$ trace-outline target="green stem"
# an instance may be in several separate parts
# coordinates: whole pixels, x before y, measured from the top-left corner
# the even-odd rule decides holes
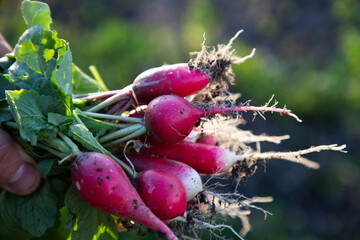
[[[95,121],[101,122],[100,123],[111,127],[118,128],[123,128],[130,127],[128,126],[132,125],[132,123],[128,123],[124,124],[114,123],[106,121],[101,121],[103,120],[96,119]],[[75,115],[80,115],[80,116],[82,115],[83,117],[87,117],[91,118],[90,114],[91,115],[97,115],[93,113],[88,114],[84,114],[86,113],[81,111],[82,110],[77,109],[73,111],[77,114]]]
[[[141,124],[137,124],[128,127],[108,134],[99,139],[99,142],[102,143],[112,140],[117,138],[126,136],[140,129],[140,128],[144,126]]]
[[[106,99],[98,104],[87,110],[89,112],[97,112],[102,109],[111,105],[115,103],[125,99],[129,100],[129,97],[130,95],[128,91],[122,91]]]
[[[100,152],[110,157],[121,166],[128,176],[133,177],[136,175],[136,172],[123,162],[117,158],[110,152],[106,149],[94,138],[94,142],[95,141],[97,145],[96,148],[100,150]],[[87,129],[87,128],[81,120],[77,115],[74,109],[73,114],[73,115],[75,119],[78,123],[82,125]]]
[[[59,135],[71,149],[73,154],[76,154],[80,152],[79,148],[78,147],[71,139],[61,132],[59,131],[58,133]]]
[[[104,151],[105,149],[107,153],[103,153],[106,155],[110,157],[116,162],[120,165],[127,174],[128,176],[135,177],[137,173],[135,171],[122,161],[116,157],[104,148]]]
[[[123,124],[108,122],[100,120],[97,119],[96,121],[100,122],[101,124],[115,128],[126,128],[130,126],[132,126],[135,124],[131,123],[125,123]]]
[[[135,138],[142,135],[146,133],[146,129],[143,125],[140,129],[122,138],[106,143],[103,145],[106,147],[112,146],[125,141]]]
[[[131,123],[123,124],[118,124],[109,122],[105,122],[100,120],[97,121],[101,121],[100,122],[105,125],[111,126],[115,128],[126,128],[130,126],[131,126],[135,125]]]
[[[90,117],[102,119],[113,120],[117,120],[125,122],[138,123],[143,123],[143,119],[139,118],[131,117],[126,117],[115,115],[108,114],[96,113],[85,111],[83,113],[88,116]]]
[[[41,143],[37,143],[36,146],[41,148],[47,151],[48,152],[49,152],[55,156],[61,159],[62,159],[68,156],[68,155],[58,151],[50,147],[46,146],[46,145]]]
[[[64,156],[67,156],[72,150],[72,148],[69,148],[68,144],[67,144],[63,141],[61,139],[55,138],[49,138],[49,139],[38,142],[36,146],[40,147],[56,156],[60,158],[64,158]],[[3,123],[4,126],[9,127],[15,129],[19,129],[18,125],[14,122],[8,121]]]
[[[46,140],[44,140],[40,141],[46,145],[46,146],[50,147],[55,150],[64,154],[68,154],[71,153],[72,150],[65,142],[58,138],[50,138]]]
[[[89,66],[89,69],[92,74],[97,81],[100,86],[101,87],[103,91],[108,91],[108,89],[105,84],[99,73],[97,69],[94,65],[90,65],[92,66]]]

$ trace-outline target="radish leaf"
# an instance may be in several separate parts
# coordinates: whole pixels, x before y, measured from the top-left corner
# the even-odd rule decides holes
[[[28,232],[22,229],[21,226],[20,220],[16,213],[18,202],[19,197],[15,195],[2,191],[0,198],[0,239],[6,239],[23,240],[28,239],[32,236]]]
[[[4,75],[0,73],[0,100],[5,98],[5,91],[8,90],[13,90],[15,89],[15,85],[14,84],[9,77],[10,76],[4,76]]]
[[[73,80],[73,93],[76,94],[86,93],[104,91],[101,84],[96,80],[91,77],[82,71],[79,67],[74,64],[73,64],[72,68]]]
[[[50,137],[55,138],[57,133],[57,128],[53,125],[47,122],[46,116],[43,110],[54,109],[59,111],[59,105],[55,98],[49,96],[39,95],[39,93],[33,90],[27,91],[29,90],[21,89],[23,90],[9,91],[6,94],[8,103],[12,112],[14,118],[19,128],[21,137],[29,141],[33,146],[37,143],[38,138],[42,139],[46,139]]]
[[[47,159],[40,161],[37,166],[38,171],[41,176],[41,177],[45,179],[49,173],[55,161],[54,159]]]
[[[33,237],[39,237],[43,235],[47,229],[52,227],[54,225],[57,212],[57,208],[56,206],[58,199],[56,195],[53,192],[49,183],[45,182],[40,188],[40,189],[30,196],[22,197],[19,202],[17,209],[17,214],[20,219],[22,228],[30,233]]]
[[[112,217],[108,214],[98,210],[92,207],[82,200],[73,187],[71,186],[68,190],[65,197],[65,205],[67,208],[67,217],[66,215],[67,222],[65,228],[70,231],[72,230],[75,223],[74,219],[77,217],[77,226],[76,231],[72,232],[71,240],[93,239],[94,235],[98,237],[112,237],[107,239],[117,239],[114,233],[117,232],[116,226],[114,221]]]
[[[50,15],[50,11],[49,6],[45,3],[43,3],[35,1],[23,1],[22,4],[22,13],[26,23],[28,27],[29,28],[33,26],[38,24],[42,25],[45,29],[50,29],[50,24],[52,23],[52,19]]]
[[[56,220],[56,216],[58,211],[56,206],[58,199],[52,190],[49,183],[45,182],[36,192],[28,196],[19,196],[3,191],[0,198],[0,239],[28,239],[32,237],[38,237],[43,235],[45,231],[53,226]]]
[[[102,121],[89,117],[81,112],[79,109],[74,110],[84,124],[95,137],[101,137],[105,133],[111,129],[114,129],[114,125],[111,123],[106,122]]]
[[[72,125],[71,125],[69,130],[73,136],[73,138],[86,148],[94,151],[95,150],[99,152],[103,152],[103,148],[102,147],[97,140],[89,130],[82,124],[74,124]]]

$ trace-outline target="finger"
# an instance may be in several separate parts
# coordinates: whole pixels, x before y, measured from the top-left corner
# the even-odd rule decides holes
[[[3,57],[5,54],[13,52],[12,51],[12,49],[8,42],[7,42],[1,33],[0,34],[0,57]]]
[[[0,129],[0,187],[6,190],[15,194],[22,195],[26,195],[31,193],[36,190],[42,180],[36,168],[36,163],[24,150],[17,142],[13,140],[11,136],[6,132]]]

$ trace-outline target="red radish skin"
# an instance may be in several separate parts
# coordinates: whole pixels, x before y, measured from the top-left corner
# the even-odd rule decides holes
[[[174,94],[183,97],[189,96],[196,93],[205,87],[209,82],[209,77],[198,70],[189,70],[187,63],[178,63],[180,64],[167,65],[147,70],[139,75],[134,81],[132,86],[136,100],[140,103],[146,104],[155,98],[161,95]]]
[[[196,143],[200,143],[210,145],[215,145],[217,144],[216,137],[213,135],[205,135],[201,134],[196,140]]]
[[[203,174],[208,174],[221,173],[226,171],[230,169],[235,162],[242,158],[225,149],[218,146],[197,143],[181,142],[176,144],[166,144],[154,143],[149,147],[143,147],[140,149],[140,153],[153,155],[170,159],[176,160],[184,163],[195,169],[198,173]]]
[[[92,206],[98,209],[122,218],[130,219],[154,230],[164,233],[168,240],[173,240],[178,239],[164,222],[154,215],[151,211],[145,204],[131,183],[121,167],[112,159],[104,154],[93,152],[81,153],[74,162],[72,169],[72,179],[74,187],[83,200],[84,200]]]
[[[169,144],[177,143],[185,139],[192,130],[198,120],[202,117],[218,114],[222,114],[245,111],[255,111],[259,112],[264,111],[278,112],[295,117],[298,121],[302,121],[299,119],[287,109],[282,109],[271,107],[260,107],[242,106],[231,108],[212,107],[206,108],[196,107],[183,98],[175,95],[163,95],[152,100],[148,105],[145,114],[145,126],[150,137],[159,142]]]
[[[159,219],[164,220],[169,220],[185,214],[186,209],[186,193],[184,188],[180,181],[176,177],[170,173],[160,169],[149,169],[140,173],[137,178],[137,190],[142,199],[151,210]]]
[[[159,142],[164,143],[170,144],[178,142],[184,139],[189,134],[200,117],[204,115],[201,110],[202,109],[195,108],[186,100],[181,97],[174,95],[164,95],[158,97],[151,101],[147,107],[145,114],[145,126],[150,137]]]
[[[174,175],[181,182],[185,189],[186,193],[186,201],[189,201],[195,197],[199,192],[203,191],[202,181],[200,175],[191,167],[181,162],[163,158],[148,155],[138,154],[128,154],[127,157],[130,160],[134,166],[136,171],[139,172],[149,169],[160,169],[170,173]]]

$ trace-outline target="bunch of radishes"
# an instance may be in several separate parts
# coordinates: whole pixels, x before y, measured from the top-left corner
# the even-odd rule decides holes
[[[251,204],[260,198],[249,199],[234,191],[226,193],[217,191],[216,187],[223,187],[217,179],[230,173],[235,180],[245,179],[256,171],[258,165],[271,158],[279,158],[300,162],[309,167],[317,168],[318,164],[303,158],[304,154],[324,150],[342,150],[345,146],[320,146],[295,152],[282,153],[274,152],[260,153],[259,141],[280,141],[288,137],[277,138],[260,136],[256,137],[239,129],[233,121],[241,118],[241,113],[249,111],[263,117],[264,112],[276,112],[298,118],[285,108],[276,108],[276,103],[270,107],[270,101],[261,107],[250,106],[248,102],[241,104],[236,101],[239,95],[230,93],[227,84],[234,84],[235,80],[230,65],[241,63],[254,55],[254,50],[248,56],[241,58],[234,56],[231,47],[233,41],[242,31],[238,32],[227,45],[220,45],[211,49],[203,45],[201,51],[188,63],[174,64],[148,70],[140,74],[130,86],[119,90],[75,95],[86,92],[89,88],[78,86],[90,84],[93,91],[102,91],[106,88],[95,68],[91,68],[95,79],[85,74],[73,63],[69,44],[49,28],[52,22],[48,5],[35,1],[22,1],[22,12],[28,28],[20,38],[12,53],[1,59],[0,79],[2,91],[0,101],[0,127],[8,131],[23,145],[29,154],[39,159],[38,166],[39,172],[47,183],[29,198],[15,198],[4,193],[0,200],[2,210],[0,216],[4,224],[0,236],[17,238],[17,228],[22,227],[21,238],[41,238],[47,230],[54,229],[55,220],[65,205],[67,212],[66,230],[72,229],[71,238],[77,239],[89,228],[85,223],[91,214],[88,238],[97,238],[100,232],[104,233],[114,218],[128,229],[132,229],[131,222],[139,223],[170,239],[187,238],[186,231],[198,239],[197,230],[206,229],[220,237],[214,230],[230,229],[238,238],[243,239],[233,228],[225,224],[214,224],[216,215],[239,216],[243,221],[250,208],[261,209]],[[106,220],[90,207],[78,199],[73,189],[91,206],[110,214]],[[216,122],[221,126],[211,135],[207,135],[206,124]],[[54,195],[61,195],[67,189],[63,203]],[[258,147],[255,151],[248,146],[249,140]],[[72,184],[67,180],[71,170]],[[64,177],[62,184],[54,184]],[[14,221],[6,221],[11,214]],[[63,184],[70,184],[70,188],[66,188]],[[105,234],[98,238],[107,238]]]
[[[187,64],[168,65],[148,70],[139,75],[132,85],[120,90],[89,94],[79,97],[74,101],[85,101],[88,107],[81,111],[82,116],[86,116],[113,124],[121,129],[110,130],[97,140],[119,158],[113,158],[101,153],[79,153],[73,164],[72,177],[75,188],[82,198],[94,207],[119,217],[129,219],[162,233],[169,239],[177,239],[177,235],[165,224],[173,219],[184,217],[189,222],[199,221],[189,213],[203,208],[203,204],[211,202],[209,195],[204,189],[200,174],[214,175],[228,172],[237,162],[242,168],[234,176],[247,175],[252,164],[245,161],[251,159],[290,158],[295,156],[283,154],[273,155],[246,153],[239,155],[217,145],[216,135],[203,135],[200,127],[202,121],[218,115],[237,117],[239,112],[250,111],[259,114],[269,111],[290,115],[300,121],[297,117],[288,110],[269,106],[256,107],[245,105],[235,106],[235,102],[230,100],[233,95],[228,92],[227,82],[232,82],[231,64],[241,62],[253,55],[241,59],[232,56],[230,49],[233,38],[228,45],[222,46],[215,52],[207,52],[206,49],[199,53],[197,58]],[[295,158],[312,151],[296,153]],[[130,148],[130,143],[135,143],[136,147]],[[213,225],[207,224],[208,229]]]
[[[77,191],[85,201],[97,208],[117,216],[133,220],[154,230],[164,233],[169,240],[177,238],[162,220],[170,220],[186,214],[186,204],[197,196],[203,189],[202,183],[199,173],[217,173],[230,169],[231,163],[226,163],[225,156],[220,156],[222,149],[214,146],[183,141],[194,128],[197,121],[206,114],[208,115],[234,110],[232,109],[212,108],[207,110],[195,107],[183,98],[197,93],[209,84],[209,76],[198,70],[190,70],[188,64],[176,64],[149,70],[141,74],[136,78],[132,87],[117,91],[100,93],[87,96],[81,99],[90,102],[96,101],[96,105],[83,112],[88,116],[120,121],[129,124],[136,118],[141,120],[135,124],[119,131],[115,131],[99,139],[106,147],[106,142],[113,141],[111,145],[128,140],[143,134],[151,139],[151,147],[142,147],[139,153],[133,153],[125,155],[120,159],[124,162],[128,162],[133,169],[130,173],[130,180],[126,175],[120,165],[111,158],[101,153],[82,153],[74,162],[72,173],[73,183]],[[130,112],[131,117],[120,116],[135,107],[139,104],[148,104],[145,111],[139,110]],[[188,150],[181,149],[187,146]],[[127,131],[132,127],[133,131]]]

